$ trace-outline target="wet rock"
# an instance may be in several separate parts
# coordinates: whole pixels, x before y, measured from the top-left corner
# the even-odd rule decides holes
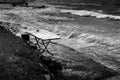
[[[62,67],[61,63],[58,62],[51,59],[51,58],[43,56],[41,56],[41,59],[44,64],[48,67],[49,71],[55,75],[56,76],[60,73],[58,72],[62,72]]]
[[[120,75],[112,77],[110,77],[102,80],[120,80]]]
[[[45,68],[46,65],[42,63],[40,59],[39,58],[38,54],[39,54],[41,53],[37,51],[29,46],[21,39],[15,36],[11,33],[11,34],[7,31],[3,29],[0,28],[0,38],[1,36],[0,41],[0,80],[49,80],[47,76],[47,78],[43,75],[48,75],[49,75],[51,76],[52,72],[51,74],[49,70],[46,66]],[[54,78],[50,78],[53,80],[54,80]],[[4,37],[3,35],[4,33]]]

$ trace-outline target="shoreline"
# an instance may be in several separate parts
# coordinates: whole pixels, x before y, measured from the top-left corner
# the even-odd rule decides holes
[[[82,78],[88,79],[88,76],[91,80],[96,79],[103,78],[116,75],[114,74],[118,72],[119,72],[119,63],[118,59],[119,59],[119,53],[117,57],[117,55],[114,55],[120,52],[119,51],[120,43],[118,43],[120,39],[118,41],[115,39],[113,39],[114,35],[112,34],[118,34],[114,31],[118,31],[119,33],[119,27],[120,23],[118,22],[120,21],[114,21],[107,19],[98,19],[94,17],[87,17],[75,15],[71,14],[61,13],[59,9],[55,8],[53,7],[55,6],[51,6],[51,7],[43,9],[27,7],[17,7],[10,10],[5,11],[1,12],[1,20],[5,20],[9,22],[12,22],[20,24],[20,27],[19,25],[21,32],[25,29],[27,30],[40,29],[44,29],[50,31],[59,35],[62,36],[62,39],[56,42],[65,45],[63,46],[51,44],[49,47],[51,51],[56,53],[56,55],[60,57],[56,58],[58,59],[62,61],[63,60],[64,65],[66,69],[66,72],[64,73],[68,74],[69,77],[72,77],[71,75],[79,76],[79,78],[78,80]],[[108,35],[112,36],[113,37],[105,36]],[[96,61],[97,59],[99,62],[98,64]],[[119,24],[115,24],[118,23],[119,23]],[[61,59],[58,58],[63,58]],[[113,69],[115,68],[116,70]],[[106,73],[105,75],[103,74]]]

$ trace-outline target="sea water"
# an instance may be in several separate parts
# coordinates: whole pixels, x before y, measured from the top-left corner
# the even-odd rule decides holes
[[[62,1],[60,2],[56,2],[58,3],[54,2],[52,4],[54,5],[58,8],[60,8],[62,13],[70,13],[76,15],[87,17],[91,17],[90,16],[98,18],[107,18],[119,20],[120,18],[120,6],[112,5],[104,5],[92,3],[85,3],[75,2],[77,1],[69,2],[71,1],[67,2]]]

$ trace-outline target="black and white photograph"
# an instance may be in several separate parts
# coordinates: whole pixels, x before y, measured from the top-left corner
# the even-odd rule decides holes
[[[0,0],[0,80],[120,80],[120,0]]]

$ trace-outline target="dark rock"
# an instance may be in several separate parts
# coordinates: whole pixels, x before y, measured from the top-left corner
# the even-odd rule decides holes
[[[43,75],[46,74],[50,75],[53,73],[50,73],[45,64],[41,63],[41,59],[40,61],[38,54],[40,54],[40,52],[39,52],[34,49],[33,49],[29,46],[21,39],[20,38],[15,36],[15,35],[9,33],[8,31],[4,30],[4,26],[2,30],[0,27],[0,38],[1,36],[0,41],[0,80],[46,80],[45,76]],[[55,78],[51,79],[54,80],[54,79]],[[4,33],[4,37],[3,35]]]

